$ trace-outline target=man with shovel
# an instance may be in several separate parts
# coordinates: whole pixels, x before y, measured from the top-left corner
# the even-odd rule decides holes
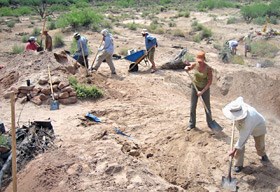
[[[145,44],[148,56],[147,54],[147,56],[152,65],[151,69],[151,73],[153,73],[157,70],[156,67],[154,59],[155,49],[155,47],[158,47],[157,39],[148,33],[147,29],[143,29],[142,32],[142,36],[145,37]]]
[[[103,47],[98,48],[99,53],[100,52],[97,58],[97,62],[95,66],[90,70],[95,71],[97,71],[99,68],[103,60],[106,60],[110,68],[111,72],[111,74],[116,74],[116,72],[114,64],[112,60],[112,58],[114,51],[114,43],[112,35],[111,35],[107,29],[103,29],[101,32],[101,33],[103,36],[103,40],[104,44]]]
[[[88,48],[88,44],[87,46],[88,41],[85,37],[80,35],[80,33],[75,32],[73,38],[74,36],[74,38],[77,42],[77,50],[74,55],[73,58],[82,65],[86,67],[87,69],[88,65],[88,55],[89,53]]]
[[[265,120],[263,116],[259,113],[258,113],[256,109],[247,104],[243,102],[243,97],[238,97],[237,99],[231,102],[224,107],[222,111],[225,117],[235,122],[234,123],[239,132],[239,136],[238,140],[233,149],[228,155],[236,158],[234,170],[236,172],[240,172],[243,168],[244,157],[245,149],[245,145],[250,135],[254,137],[255,142],[255,146],[257,153],[261,158],[262,161],[269,161],[265,151],[265,139],[266,129]]]

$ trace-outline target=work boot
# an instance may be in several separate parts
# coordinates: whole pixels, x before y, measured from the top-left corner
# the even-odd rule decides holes
[[[244,166],[235,166],[234,169],[235,172],[238,173],[242,171],[243,167]]]
[[[265,155],[261,157],[261,161],[268,162],[269,160],[267,155]]]
[[[189,126],[188,126],[186,130],[189,131],[193,129],[195,127]]]

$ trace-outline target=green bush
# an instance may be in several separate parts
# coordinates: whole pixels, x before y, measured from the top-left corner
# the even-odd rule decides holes
[[[137,24],[134,22],[130,23],[127,23],[126,26],[128,29],[133,30],[137,30]]]
[[[9,28],[13,28],[14,27],[16,22],[13,20],[9,20],[11,21],[7,21],[6,23]]]
[[[230,62],[234,64],[244,65],[245,63],[243,58],[241,57],[243,56],[237,55],[233,55],[231,58]]]
[[[264,17],[258,17],[253,19],[253,23],[259,25],[264,25],[266,22],[266,18]]]
[[[59,16],[58,21],[57,19],[56,25],[57,27],[62,28],[69,26],[69,25],[75,29],[76,29],[83,26],[86,27],[90,27],[94,29],[99,29],[100,25],[102,24],[103,18],[100,14],[96,13],[95,11],[90,8],[85,8],[87,9],[80,9],[82,10],[74,9],[69,13],[64,14]]]
[[[275,16],[271,16],[270,19],[270,23],[274,24],[275,25],[279,24],[278,23],[278,18]]]
[[[3,6],[9,6],[9,0],[0,0],[0,4],[1,8]]]
[[[258,55],[256,56],[263,57],[274,58],[279,50],[277,46],[273,44],[267,42],[267,41],[262,40],[260,41],[256,41],[252,42],[251,47],[251,53],[254,55]]]
[[[194,55],[190,53],[186,53],[183,60],[185,61],[194,62],[195,60],[195,55]]]
[[[30,7],[22,6],[24,7],[15,8],[5,7],[1,7],[0,10],[0,16],[17,16],[28,15],[32,13],[32,9]]]
[[[269,9],[269,5],[268,5],[264,3],[256,3],[254,4],[242,7],[241,9],[241,13],[246,22],[250,22],[255,18],[261,17],[265,17],[267,14]]]
[[[196,32],[194,31],[199,31],[203,30],[204,26],[196,21],[194,21],[191,25],[193,31]]]
[[[53,38],[53,44],[54,48],[59,48],[64,46],[65,44],[63,39],[62,34],[58,33],[59,34],[55,34]]]
[[[19,54],[24,52],[24,46],[21,46],[16,44],[14,45],[13,45],[12,49],[12,53],[15,54]]]
[[[181,37],[185,37],[184,32],[180,29],[178,28],[174,30],[173,29],[172,33],[174,36]]]
[[[209,29],[205,27],[204,27],[202,31],[201,32],[201,37],[202,39],[211,37],[212,36],[212,32],[211,29]]]
[[[47,24],[47,28],[48,30],[52,30],[56,29],[56,25],[54,21],[51,21],[51,22]]]
[[[77,48],[77,41],[74,39],[73,39],[70,46],[70,53],[73,54],[76,52]]]
[[[33,30],[31,35],[34,36],[36,36],[40,35],[41,30],[39,28],[35,27]]]
[[[77,94],[77,97],[83,99],[87,98],[91,98],[95,99],[99,98],[103,96],[103,92],[98,88],[95,86],[82,84],[78,83],[77,79],[74,77],[69,77],[69,81],[70,85],[74,88]]]
[[[178,17],[184,17],[188,18],[190,16],[190,12],[188,10],[186,11],[182,11],[178,13],[175,17],[177,18]]]
[[[202,39],[200,34],[196,34],[193,38],[193,41],[199,43]]]
[[[126,8],[131,7],[135,5],[136,5],[135,0],[117,0],[115,1],[116,5],[117,5],[121,7],[122,7]]]
[[[21,40],[23,43],[27,43],[29,38],[27,35],[23,35],[21,39]]]
[[[170,21],[168,25],[170,26],[168,27],[176,27],[176,23],[174,21]]]
[[[235,7],[235,4],[230,1],[226,0],[203,0],[202,2],[201,0],[197,7],[199,9],[197,10],[203,11],[209,9],[211,10],[215,8],[224,8]]]
[[[236,17],[230,17],[229,19],[228,17],[227,24],[234,24],[238,22],[236,21],[238,21]]]

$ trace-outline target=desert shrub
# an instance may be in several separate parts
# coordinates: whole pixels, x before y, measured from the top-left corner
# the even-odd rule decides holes
[[[0,7],[0,16],[18,16],[31,14],[32,10],[30,7],[22,6],[24,7],[15,8],[15,9],[8,7]]]
[[[120,55],[126,56],[128,52],[129,49],[127,48],[122,48],[119,52]]]
[[[267,41],[262,40],[260,41],[256,41],[252,42],[251,47],[251,53],[258,56],[262,57],[266,57],[271,58],[275,57],[277,53],[279,50],[277,46],[273,44],[267,42]]]
[[[194,55],[190,53],[186,53],[183,60],[185,61],[194,62],[195,60],[195,55]]]
[[[201,37],[202,39],[211,37],[212,36],[212,32],[211,29],[209,29],[205,27],[204,27],[201,32]]]
[[[222,49],[222,45],[218,44],[219,43],[214,43],[213,46],[213,48],[220,51]]]
[[[277,25],[278,23],[278,18],[275,16],[271,16],[270,19],[270,23]]]
[[[49,8],[50,11],[53,12],[58,12],[65,11],[69,10],[69,6],[68,6],[61,4],[52,4]]]
[[[253,19],[253,23],[258,25],[262,25],[266,23],[266,18],[264,17],[258,17]]]
[[[90,27],[94,29],[98,29],[102,23],[103,19],[103,17],[99,14],[94,11],[90,8],[85,8],[87,9],[83,9],[77,10],[79,9],[74,9],[70,12],[65,14],[60,15],[56,23],[57,27],[61,28],[66,27],[70,25],[71,27],[76,28],[84,26],[86,27]]]
[[[269,7],[267,15],[271,16],[270,17],[274,16],[276,17],[280,17],[280,10],[279,12],[280,8],[280,1],[278,0],[273,0],[269,5]]]
[[[115,5],[119,5],[118,6],[126,8],[131,7],[135,5],[135,0],[118,0],[114,2],[117,4]]]
[[[15,54],[19,54],[24,52],[24,46],[19,45],[15,44],[16,45],[13,45],[12,49],[12,53]]]
[[[190,12],[187,10],[185,11],[181,11],[174,17],[184,17],[188,18],[190,16]]]
[[[265,17],[267,15],[269,8],[269,6],[267,4],[263,3],[256,3],[254,4],[242,7],[241,9],[241,13],[246,22],[250,22],[255,18],[261,17]]]
[[[34,36],[38,36],[39,35],[41,30],[39,28],[35,27],[33,30],[31,35]]]
[[[151,31],[156,34],[164,34],[165,32],[163,28],[161,27],[156,28],[155,30]]]
[[[236,17],[230,17],[229,19],[228,17],[227,24],[234,24],[238,22],[236,21],[238,21]]]
[[[201,35],[199,34],[197,34],[193,36],[193,41],[199,43],[202,39],[201,40]]]
[[[194,21],[191,25],[192,29],[194,32],[197,31],[201,31],[204,27],[204,26],[196,21]]]
[[[8,137],[8,136],[1,134],[0,137],[0,146],[4,146],[10,148],[10,143]]]
[[[174,30],[173,29],[172,33],[174,36],[183,37],[185,37],[184,32],[180,29],[178,28]]]
[[[54,21],[52,21],[48,23],[47,28],[48,30],[52,30],[56,29],[56,25]]]
[[[239,55],[233,55],[231,58],[230,62],[234,64],[244,65],[245,63],[243,57]]]
[[[9,0],[0,0],[0,4],[1,8],[3,6],[9,6]]]
[[[63,39],[62,34],[58,33],[59,34],[55,34],[53,38],[53,46],[56,48],[63,47],[65,44]]]
[[[21,40],[23,43],[27,43],[27,42],[29,38],[27,35],[23,35],[21,39]]]
[[[14,27],[16,22],[13,20],[9,20],[11,21],[7,21],[6,23],[9,28],[13,28]]]
[[[134,22],[130,23],[127,23],[126,26],[128,29],[133,30],[137,30],[137,24]]]
[[[70,53],[73,54],[74,54],[77,49],[77,41],[74,39],[73,39],[70,46]]]
[[[202,2],[201,0],[197,7],[199,9],[197,10],[203,11],[209,9],[211,10],[215,8],[224,8],[235,7],[235,4],[230,1],[226,0],[203,0]]]
[[[170,21],[168,25],[170,26],[168,27],[176,27],[176,23],[174,21]]]
[[[91,98],[95,99],[99,98],[103,96],[103,92],[100,89],[93,85],[80,84],[75,77],[69,77],[69,81],[70,85],[74,88],[77,94],[77,97],[83,99],[87,98]]]

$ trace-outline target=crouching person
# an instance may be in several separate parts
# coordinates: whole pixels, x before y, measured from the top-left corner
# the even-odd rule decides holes
[[[226,117],[234,122],[235,126],[239,132],[239,137],[237,142],[234,147],[234,149],[230,152],[229,156],[234,156],[236,160],[234,170],[236,172],[240,172],[243,168],[245,148],[245,145],[251,134],[255,141],[255,146],[257,153],[261,158],[262,161],[269,161],[265,151],[265,141],[266,127],[264,118],[256,109],[249,105],[243,102],[243,97],[238,97],[237,99],[226,105],[223,109],[223,113]]]

